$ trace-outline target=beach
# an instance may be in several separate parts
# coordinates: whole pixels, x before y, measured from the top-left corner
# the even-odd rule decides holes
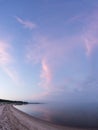
[[[97,128],[77,128],[67,127],[55,125],[46,121],[41,120],[37,118],[31,116],[17,109],[10,104],[2,104],[4,105],[0,105],[0,130],[98,130]]]

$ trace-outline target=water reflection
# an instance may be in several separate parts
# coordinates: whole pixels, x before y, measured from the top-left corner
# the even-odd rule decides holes
[[[27,104],[29,105],[16,106],[16,107],[25,112],[33,116],[37,117],[41,119],[46,120],[53,123],[61,125],[77,127],[97,127],[98,129],[98,104],[78,104],[72,105],[56,104]]]

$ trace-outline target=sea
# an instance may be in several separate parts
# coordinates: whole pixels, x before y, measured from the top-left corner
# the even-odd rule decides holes
[[[54,103],[43,103],[41,104],[35,104],[19,105],[15,106],[15,107],[24,112],[32,116],[40,119],[43,120],[53,123],[57,125],[66,126],[74,127],[89,128],[98,128],[98,103],[84,103],[76,104],[78,103],[74,104]]]

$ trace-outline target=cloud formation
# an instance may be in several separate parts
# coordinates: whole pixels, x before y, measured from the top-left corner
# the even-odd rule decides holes
[[[32,22],[27,20],[23,20],[22,18],[15,16],[16,20],[21,24],[25,27],[23,28],[27,28],[31,30],[36,28],[38,26],[36,24]]]
[[[33,64],[32,65],[36,64],[40,64],[41,66],[40,76],[41,82],[40,80],[39,85],[43,88],[44,88],[45,93],[44,91],[42,94],[39,95],[46,96],[51,95],[51,94],[60,92],[65,91],[64,84],[66,87],[66,83],[63,84],[62,82],[65,81],[65,77],[60,78],[57,82],[54,83],[55,79],[55,77],[60,77],[58,72],[58,75],[56,75],[56,74],[60,69],[62,73],[66,73],[64,72],[62,72],[62,66],[66,63],[65,67],[66,65],[67,67],[67,63],[68,65],[70,60],[71,62],[71,56],[74,52],[72,51],[75,49],[75,45],[77,44],[73,44],[73,41],[77,41],[76,38],[69,39],[71,40],[65,38],[59,41],[57,40],[51,40],[46,37],[40,36],[36,38],[33,38],[36,40],[32,42],[26,46],[27,51],[26,55],[27,61],[28,61]]]
[[[12,61],[12,58],[8,51],[10,49],[10,45],[5,43],[6,42],[0,41],[0,63],[1,65],[8,64]]]
[[[19,85],[20,81],[19,76],[15,68],[14,66],[13,68],[14,60],[14,59],[12,55],[10,50],[12,49],[11,44],[8,43],[3,41],[0,41],[0,66],[4,71],[16,85]]]
[[[86,28],[85,27],[85,32],[83,37],[85,45],[87,57],[88,56],[89,58],[92,54],[94,50],[98,45],[98,36],[97,38],[98,30],[98,18],[97,13],[95,10],[90,16],[88,19],[88,24]]]
[[[51,83],[52,76],[50,68],[48,66],[48,64],[47,64],[45,59],[43,59],[41,65],[42,63],[42,68],[41,72],[40,77],[42,80],[40,84],[40,86],[44,87],[46,89],[50,88],[49,87],[50,81]]]
[[[98,28],[97,24],[98,22],[98,18],[96,13],[93,13],[92,16],[88,16],[83,24],[83,30],[78,34],[72,35],[74,36],[66,37],[66,36],[61,39],[48,39],[47,37],[41,36],[33,37],[33,41],[31,41],[29,45],[28,43],[26,57],[28,61],[34,65],[35,64],[40,64],[41,66],[40,79],[41,77],[41,86],[44,86],[46,92],[45,92],[39,95],[41,95],[48,96],[53,94],[54,95],[64,92],[64,93],[68,92],[69,93],[74,93],[78,92],[82,93],[84,89],[85,92],[85,86],[89,86],[90,88],[97,83],[97,80],[95,80],[95,69],[96,71],[94,64],[97,64],[94,62],[91,61],[93,60],[95,56],[94,52],[97,52],[98,42],[97,33],[98,35]],[[72,21],[76,19],[81,18],[79,16],[77,17],[72,19]],[[66,79],[72,79],[67,81],[65,84],[64,81]],[[57,78],[55,83],[55,80],[56,76],[58,79]],[[90,59],[92,60],[88,60],[88,58]],[[92,77],[92,79],[89,78]],[[88,91],[89,93],[89,88]]]
[[[18,73],[15,68],[11,67],[10,65],[8,66],[4,65],[6,66],[2,66],[2,67],[5,72],[16,85],[19,86],[20,85],[20,81],[21,82],[22,85],[22,81],[21,81],[20,80],[19,76],[20,77]]]

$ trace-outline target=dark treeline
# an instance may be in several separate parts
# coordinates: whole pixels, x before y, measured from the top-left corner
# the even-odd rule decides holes
[[[0,103],[8,103],[12,104],[10,103],[15,104],[28,104],[28,102],[20,101],[14,101],[10,100],[0,99]]]

